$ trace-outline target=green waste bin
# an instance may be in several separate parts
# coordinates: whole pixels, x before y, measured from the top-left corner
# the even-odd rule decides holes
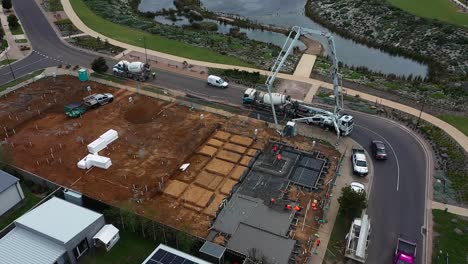
[[[79,72],[79,80],[82,81],[88,81],[89,79],[89,74],[87,69],[80,69]]]

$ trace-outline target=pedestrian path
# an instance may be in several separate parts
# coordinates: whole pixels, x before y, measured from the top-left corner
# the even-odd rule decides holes
[[[432,209],[446,210],[450,213],[456,214],[461,216],[468,217],[468,209],[451,205],[440,203],[441,202],[432,201]]]
[[[297,76],[309,78],[312,72],[317,56],[315,55],[307,54],[303,54],[293,74],[295,76]]]
[[[15,35],[13,35],[9,28],[7,20],[7,16],[4,12],[4,8],[0,8],[0,23],[5,33],[4,39],[6,39],[8,43],[8,47],[7,54],[6,54],[10,60],[18,60],[24,57],[23,53],[19,48],[16,42],[15,41]],[[2,52],[0,57],[0,61],[6,59],[5,52]]]

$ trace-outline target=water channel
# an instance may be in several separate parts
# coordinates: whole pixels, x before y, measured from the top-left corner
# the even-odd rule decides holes
[[[212,11],[235,14],[266,25],[272,25],[282,27],[300,26],[312,29],[324,31],[330,31],[305,16],[304,12],[305,0],[289,0],[287,6],[283,0],[238,0],[234,1],[230,0],[201,0],[203,6]],[[409,75],[427,77],[428,66],[401,56],[394,56],[374,48],[371,48],[340,36],[336,34],[333,34],[336,45],[336,50],[339,60],[347,65],[358,66],[364,66],[374,71],[389,74],[391,73],[402,76],[407,76]],[[264,42],[268,42],[282,47],[286,36],[274,32],[255,30],[241,29],[249,38]],[[176,8],[173,4],[173,0],[142,0],[140,4],[139,9],[144,12],[151,11],[156,11],[166,8]],[[231,26],[218,23],[219,33],[228,33]],[[169,24],[173,24],[173,21],[159,17],[155,19],[162,23]],[[326,43],[324,38],[317,36],[309,36],[323,43]],[[186,20],[178,20],[174,25],[182,25],[189,22]],[[303,49],[303,43],[297,45]],[[327,51],[327,45],[323,46]]]

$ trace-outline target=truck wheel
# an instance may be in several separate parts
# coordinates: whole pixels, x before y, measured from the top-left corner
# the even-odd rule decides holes
[[[113,98],[110,98],[109,101],[109,103],[113,102]]]

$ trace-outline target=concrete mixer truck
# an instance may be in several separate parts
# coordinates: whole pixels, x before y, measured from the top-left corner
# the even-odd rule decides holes
[[[135,62],[130,62],[123,60],[122,60],[113,66],[113,74],[120,77],[128,78],[139,81],[145,81],[149,78],[151,71],[150,65],[142,62],[137,61]]]
[[[293,105],[295,101],[292,101],[290,96],[285,94],[277,93],[271,93],[271,99],[269,93],[256,90],[256,89],[249,88],[244,91],[243,100],[243,105],[249,105],[256,109],[262,109],[267,111],[271,111],[271,100],[276,110],[285,113],[289,113],[291,110]]]

